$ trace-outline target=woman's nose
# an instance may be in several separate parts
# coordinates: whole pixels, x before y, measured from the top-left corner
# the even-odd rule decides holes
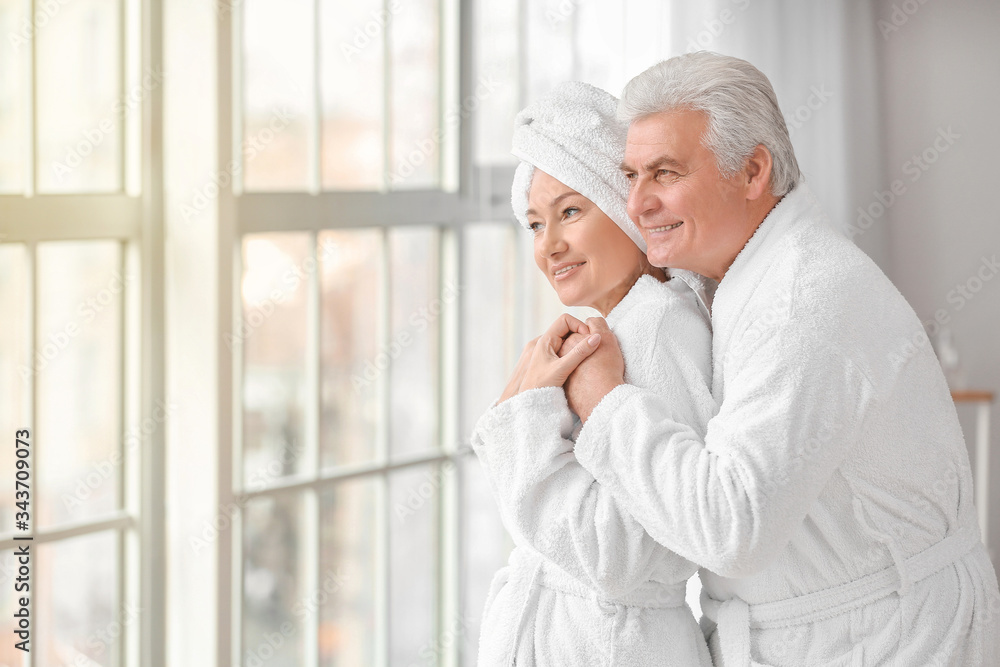
[[[550,256],[565,251],[567,245],[558,224],[546,224],[543,231],[540,242],[540,249],[544,256]]]

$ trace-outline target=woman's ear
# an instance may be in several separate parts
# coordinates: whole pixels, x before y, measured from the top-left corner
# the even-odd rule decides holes
[[[763,144],[758,144],[751,155],[747,159],[744,170],[747,200],[755,200],[770,192],[770,178],[773,165],[772,157],[768,149]]]

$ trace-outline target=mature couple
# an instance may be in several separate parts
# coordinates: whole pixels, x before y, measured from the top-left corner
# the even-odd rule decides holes
[[[671,58],[629,82],[620,99],[582,83],[565,84],[517,115],[513,152],[520,160],[511,194],[515,215],[533,236],[535,260],[564,304],[592,306],[604,316],[582,322],[566,314],[526,347],[502,396],[477,424],[473,442],[516,548],[492,582],[481,622],[480,666],[739,666],[1000,665],[1000,592],[976,523],[966,450],[950,394],[930,347],[902,356],[922,325],[903,297],[869,258],[829,226],[802,178],[773,89],[765,76],[746,61],[703,52]],[[704,615],[700,629],[684,601],[685,581],[700,571]]]

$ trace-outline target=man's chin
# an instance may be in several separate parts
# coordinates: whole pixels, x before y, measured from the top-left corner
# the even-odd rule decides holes
[[[647,247],[647,258],[651,265],[661,268],[672,266],[675,259],[674,254],[667,248],[660,246],[651,248]]]

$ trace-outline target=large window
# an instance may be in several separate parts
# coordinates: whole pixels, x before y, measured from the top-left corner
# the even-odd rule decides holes
[[[149,556],[163,549],[158,523],[163,517],[145,494],[156,493],[158,483],[143,470],[154,465],[169,407],[164,401],[151,330],[162,325],[148,273],[157,251],[155,217],[142,212],[161,187],[151,180],[150,133],[142,121],[162,79],[154,53],[140,49],[142,20],[149,17],[150,7],[133,0],[42,3],[0,0],[0,32],[6,37],[0,64],[0,308],[6,325],[0,328],[0,467],[4,476],[0,501],[0,631],[7,638],[0,646],[0,664],[38,666],[65,664],[118,665],[161,664],[147,650],[162,647],[162,633],[139,617],[157,618],[162,599],[149,583],[154,565]],[[23,576],[13,550],[28,545],[30,553],[30,653],[14,648],[15,600],[14,578]],[[15,496],[15,431],[30,431],[28,520],[22,524],[24,495]]]

